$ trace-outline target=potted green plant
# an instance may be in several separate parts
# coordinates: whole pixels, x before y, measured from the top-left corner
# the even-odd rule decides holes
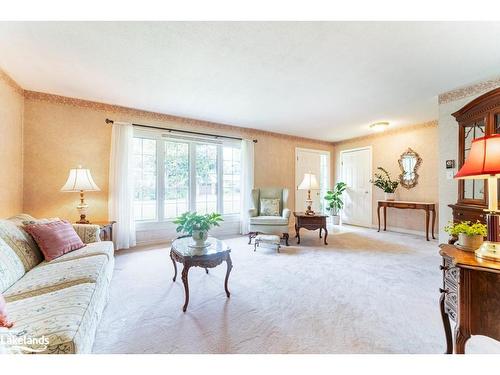
[[[457,246],[464,250],[469,251],[474,251],[480,247],[485,239],[483,238],[487,236],[487,226],[483,224],[478,221],[472,225],[470,221],[464,221],[457,223],[450,221],[448,225],[443,229],[453,237],[458,238],[458,242]]]
[[[179,216],[172,222],[178,225],[176,229],[177,233],[181,232],[192,236],[196,247],[203,247],[207,244],[205,242],[208,237],[208,231],[213,227],[219,226],[223,219],[221,214],[215,213],[200,215],[195,212],[186,212]]]
[[[342,193],[347,189],[347,184],[343,182],[339,182],[335,184],[335,185],[333,190],[328,190],[324,198],[327,202],[326,210],[328,210],[332,217],[332,221],[334,225],[338,225],[340,222],[340,211],[344,205],[342,198]]]
[[[395,200],[395,192],[399,184],[399,181],[393,181],[390,176],[387,170],[381,167],[376,168],[381,172],[374,174],[375,178],[369,181],[374,185],[384,191],[386,200]]]

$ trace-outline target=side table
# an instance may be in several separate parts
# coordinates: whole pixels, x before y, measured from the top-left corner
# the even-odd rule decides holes
[[[314,214],[316,215],[307,215],[302,212],[294,212],[295,220],[295,224],[296,238],[298,239],[297,244],[300,244],[300,229],[303,228],[310,230],[315,230],[319,229],[319,238],[322,239],[322,230],[326,231],[325,232],[324,239],[324,244],[327,245],[327,239],[328,233],[326,220],[328,215]]]

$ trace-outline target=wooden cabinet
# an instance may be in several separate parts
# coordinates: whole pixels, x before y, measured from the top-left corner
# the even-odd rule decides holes
[[[500,263],[476,258],[473,252],[462,251],[451,245],[440,245],[440,254],[444,260],[441,269],[443,273],[443,286],[440,290],[440,310],[446,337],[446,353],[453,353],[461,354],[465,353],[465,344],[472,335],[481,335],[500,340]],[[454,336],[452,332],[450,318],[455,323]]]
[[[487,135],[500,133],[500,88],[491,91],[475,99],[453,114],[458,123],[459,148],[458,149],[458,168],[462,166],[469,153],[473,140]],[[484,211],[488,203],[488,188],[485,180],[471,180],[458,180],[458,196],[457,203],[449,206],[453,209],[453,217],[454,221],[474,221],[478,220],[485,223],[486,219]],[[500,196],[500,189],[496,193]]]

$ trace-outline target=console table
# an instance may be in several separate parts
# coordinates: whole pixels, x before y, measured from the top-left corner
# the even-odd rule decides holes
[[[443,259],[441,267],[443,274],[443,286],[440,290],[440,309],[446,337],[446,354],[464,354],[466,342],[473,335],[483,335],[500,341],[500,262],[490,261],[476,258],[474,253],[461,250],[452,245],[442,244],[439,252]],[[450,319],[456,323],[454,341],[452,334],[450,323]]]
[[[387,218],[387,208],[408,209],[421,210],[425,210],[426,220],[426,238],[429,242],[429,227],[430,215],[432,212],[432,238],[435,239],[434,232],[436,213],[435,203],[423,202],[399,201],[380,200],[378,203],[377,213],[378,221],[378,231],[380,232],[381,223],[380,220],[380,209],[383,208],[384,224],[384,231],[386,231]]]

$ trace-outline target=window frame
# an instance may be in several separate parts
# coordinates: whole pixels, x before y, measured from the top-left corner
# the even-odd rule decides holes
[[[166,165],[165,154],[165,146],[168,141],[173,142],[188,143],[189,184],[188,189],[189,194],[188,205],[188,210],[193,211],[196,206],[196,144],[213,144],[217,145],[217,212],[223,212],[224,189],[223,172],[223,147],[241,148],[241,144],[237,141],[226,141],[210,139],[200,137],[182,136],[174,135],[163,131],[134,128],[134,138],[143,138],[156,140],[156,153],[157,157],[156,166],[157,179],[156,184],[157,193],[156,214],[156,220],[135,220],[136,226],[139,229],[155,227],[159,229],[171,225],[175,218],[169,218],[165,217],[165,169]],[[240,220],[240,213],[223,214],[225,222],[235,222]]]

